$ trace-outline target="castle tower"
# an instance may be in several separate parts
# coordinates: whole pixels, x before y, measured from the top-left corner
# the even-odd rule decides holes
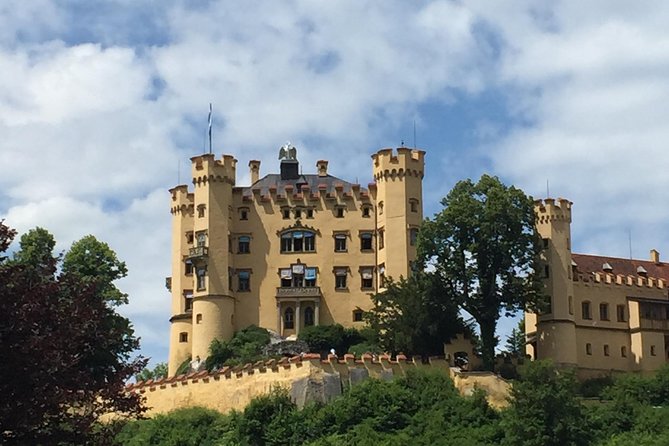
[[[410,263],[416,259],[416,235],[423,218],[422,205],[422,181],[424,174],[424,151],[401,147],[394,154],[392,149],[383,149],[372,155],[373,163],[373,174],[376,184],[377,249],[378,253],[377,265],[381,285],[383,277],[391,277],[397,281],[401,276],[407,278],[410,272]]]
[[[193,202],[194,198],[192,193],[188,193],[188,186],[180,185],[170,190],[171,197],[172,231],[171,253],[172,265],[172,274],[168,281],[168,287],[171,292],[172,296],[169,356],[169,376],[173,376],[179,365],[191,355],[192,327],[191,306],[192,302],[192,280],[189,276],[191,269],[187,270],[185,260],[189,253],[189,240],[192,240],[192,231],[194,207]]]
[[[577,351],[574,302],[574,288],[572,276],[572,262],[570,240],[571,209],[572,203],[565,199],[547,199],[535,201],[536,225],[543,242],[543,257],[545,261],[544,270],[538,273],[544,276],[545,292],[550,297],[550,307],[541,315],[526,313],[526,335],[536,338],[535,350],[528,344],[528,354],[534,353],[534,359],[552,358],[557,365],[572,366],[577,365]]]

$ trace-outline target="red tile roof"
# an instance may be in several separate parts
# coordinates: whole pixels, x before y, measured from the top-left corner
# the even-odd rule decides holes
[[[640,265],[647,271],[647,277],[662,279],[669,281],[669,263],[662,262],[658,263],[649,260],[627,259],[611,257],[580,254],[572,254],[572,259],[577,265],[577,271],[582,274],[590,274],[596,272],[605,273],[602,266],[607,262],[613,269],[607,272],[617,275],[623,275],[638,276],[637,269]]]

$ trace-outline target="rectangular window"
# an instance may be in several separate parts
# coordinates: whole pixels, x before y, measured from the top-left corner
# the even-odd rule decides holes
[[[314,213],[313,209],[307,209],[306,212],[306,216],[309,220],[310,219],[314,217]]]
[[[590,307],[590,302],[582,302],[582,319],[588,320],[592,319],[592,317]]]
[[[384,230],[382,229],[378,231],[378,239],[379,249],[384,249]]]
[[[228,268],[228,290],[231,291],[233,290],[233,277],[234,275],[233,270],[232,268]]]
[[[188,342],[188,333],[186,332],[181,332],[179,335],[179,341],[180,343],[184,343]]]
[[[338,289],[346,289],[347,287],[347,277],[348,269],[346,268],[336,268],[335,271],[335,288]]]
[[[547,248],[548,248],[549,244],[549,239],[547,238],[543,238],[542,240],[542,244],[544,249]]]
[[[344,207],[337,207],[335,210],[335,214],[337,218],[343,218],[344,216]]]
[[[365,218],[369,218],[371,213],[371,209],[370,206],[367,205],[362,207],[362,217]]]
[[[353,321],[356,322],[362,322],[363,320],[363,311],[361,310],[357,310],[353,311]]]
[[[379,273],[379,283],[381,287],[385,286],[385,264],[380,264],[378,269]]]
[[[549,278],[550,276],[549,265],[544,265],[544,278]]]
[[[292,285],[292,281],[293,277],[292,274],[292,270],[289,268],[281,268],[280,271],[281,287],[291,287]]]
[[[599,307],[600,313],[600,320],[607,321],[609,320],[609,312],[608,310],[609,308],[607,303],[601,303]]]
[[[370,232],[365,232],[360,235],[361,243],[361,251],[369,251],[373,250],[373,234]]]
[[[619,322],[625,322],[626,320],[626,316],[625,305],[618,305],[616,306],[617,320]]]
[[[418,232],[418,229],[414,228],[411,228],[409,231],[409,236],[410,246],[415,246],[416,244]]]
[[[238,253],[246,254],[244,253],[250,253],[250,237],[248,236],[240,236],[238,240]]]
[[[309,268],[305,268],[304,281],[304,286],[307,287],[312,287],[316,286],[317,270],[315,267],[310,267],[312,268],[307,267]]]
[[[250,272],[248,271],[238,271],[238,291],[239,291],[243,292],[250,291]]]
[[[610,356],[609,345],[604,345],[603,348],[604,356]]]
[[[282,215],[283,219],[289,219],[290,217],[290,209],[283,209],[282,211]]]
[[[186,239],[188,244],[193,244],[194,239],[194,235],[192,231],[190,231],[186,233]]]
[[[414,213],[418,212],[418,200],[414,199],[411,199],[410,202],[410,210],[413,214]]]
[[[190,260],[186,260],[185,263],[185,274],[188,275],[192,275],[193,271],[193,265],[191,261]]]
[[[204,268],[198,268],[196,272],[197,280],[197,289],[198,291],[205,290],[206,288],[206,269]]]
[[[656,356],[656,349],[655,345],[651,345],[650,348],[650,352],[651,356]]]
[[[627,350],[625,346],[622,346],[621,349],[621,357],[625,358],[626,356],[627,358]]]
[[[192,311],[193,299],[193,291],[191,290],[184,290],[184,311],[186,312],[190,312]]]
[[[304,239],[304,251],[307,252],[311,252],[315,251],[315,238],[314,233],[306,233]]]
[[[295,219],[300,219],[301,217],[301,209],[295,209],[294,211]]]
[[[240,220],[248,220],[248,209],[245,208],[241,208],[239,214],[240,216]]]
[[[198,218],[202,218],[205,216],[205,212],[206,206],[203,204],[197,206],[197,210]]]
[[[334,248],[335,252],[346,252],[347,250],[347,238],[346,234],[336,234],[334,240],[335,238],[335,246]]]
[[[573,303],[573,298],[572,296],[568,296],[568,310],[570,315],[572,315],[574,314]]]
[[[592,347],[590,343],[586,343],[586,354],[588,355],[592,355]]]
[[[364,289],[372,289],[373,287],[373,270],[370,266],[369,268],[362,268],[361,271],[361,288]]]

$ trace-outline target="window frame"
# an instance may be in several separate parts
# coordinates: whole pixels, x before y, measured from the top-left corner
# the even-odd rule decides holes
[[[250,247],[251,237],[248,235],[242,235],[238,237],[237,242],[237,254],[250,254]]]
[[[237,278],[238,276],[237,285],[237,292],[251,292],[251,270],[247,269],[242,269],[237,271]]]
[[[343,291],[348,289],[348,273],[349,271],[348,267],[335,267],[333,270],[335,277],[335,291]]]
[[[345,233],[333,233],[334,245],[334,252],[339,253],[344,253],[348,251],[347,246],[348,248],[348,235]]]
[[[609,305],[607,302],[603,302],[599,304],[599,312],[600,320],[603,321],[610,321]]]
[[[581,318],[584,320],[592,320],[592,313],[591,302],[589,301],[582,301],[581,304]]]
[[[279,236],[280,238],[280,254],[305,253],[311,253],[316,252],[316,232],[305,229],[291,229],[282,232]],[[295,240],[301,240],[301,249],[296,251],[295,247]],[[295,237],[295,233],[302,233],[301,237]],[[286,236],[290,234],[290,238]],[[290,243],[286,242],[290,239]],[[286,249],[289,245],[290,249]],[[306,249],[310,247],[312,249]]]

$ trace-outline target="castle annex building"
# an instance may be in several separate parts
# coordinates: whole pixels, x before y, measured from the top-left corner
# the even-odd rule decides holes
[[[551,358],[559,365],[577,367],[580,377],[594,376],[617,371],[647,372],[656,370],[667,362],[669,355],[669,297],[667,285],[669,281],[669,263],[661,262],[658,251],[651,250],[650,260],[625,259],[572,253],[570,244],[571,202],[564,199],[545,199],[536,202],[537,228],[543,240],[546,266],[543,272],[551,305],[545,314],[526,313],[527,353],[535,359]]]
[[[415,258],[416,233],[422,220],[422,180],[424,172],[424,152],[407,148],[383,149],[372,155],[371,165],[374,182],[365,187],[329,175],[327,161],[317,161],[315,173],[302,174],[294,146],[281,147],[279,172],[260,177],[260,161],[249,161],[251,186],[239,186],[236,182],[237,160],[228,154],[217,160],[212,153],[191,158],[193,189],[184,184],[171,188],[172,240],[172,276],[166,280],[172,297],[169,367],[169,376],[173,375],[180,364],[189,357],[206,358],[212,339],[230,339],[235,331],[253,324],[273,330],[284,336],[295,335],[305,326],[340,323],[345,326],[362,326],[362,312],[371,308],[370,293],[377,292],[385,277],[408,276],[410,262]]]

